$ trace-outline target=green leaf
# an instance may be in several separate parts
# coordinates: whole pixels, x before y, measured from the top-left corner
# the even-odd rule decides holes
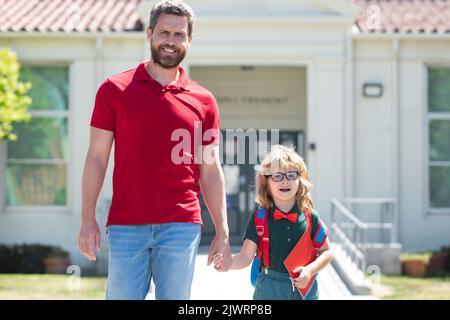
[[[27,94],[31,87],[31,83],[20,82],[19,77],[20,65],[17,59],[17,55],[13,52],[6,48],[0,50],[0,140],[17,140],[17,135],[13,132],[15,123],[27,121],[32,117],[27,110],[31,104],[31,98]]]

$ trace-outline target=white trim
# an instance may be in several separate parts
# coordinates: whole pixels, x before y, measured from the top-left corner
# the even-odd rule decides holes
[[[238,57],[235,59],[231,59],[228,57],[216,56],[212,57],[208,54],[207,58],[213,58],[213,60],[209,60],[205,59],[204,60],[205,56],[194,55],[189,57],[188,64],[185,65],[190,67],[195,66],[237,66],[241,65],[264,66],[282,66],[303,67],[307,66],[311,64],[311,59],[295,58],[288,58],[281,60],[282,59],[275,60],[271,57],[260,56],[256,58],[252,56]]]
[[[450,120],[450,112],[428,112],[428,119],[431,120]]]
[[[402,33],[404,32],[396,33],[356,33],[352,32],[351,35],[352,39],[357,40],[388,40],[394,38],[401,40],[434,40],[432,41],[439,40],[450,40],[450,34],[446,33],[438,34],[420,34]]]
[[[400,44],[398,38],[394,38],[391,43],[392,55],[392,76],[393,80],[392,109],[392,132],[393,140],[391,152],[392,152],[392,169],[393,167],[392,188],[393,196],[396,200],[396,204],[394,207],[395,212],[394,213],[396,221],[394,221],[396,228],[395,232],[397,239],[394,240],[402,243],[402,218],[400,214],[402,212],[401,183],[401,132],[400,95],[401,97],[400,88],[399,58]]]
[[[295,24],[322,24],[320,25],[333,24],[352,25],[354,22],[354,18],[350,16],[331,16],[327,15],[319,16],[235,16],[204,16],[197,18],[197,23],[206,24],[235,24],[235,23],[251,25],[268,24],[290,25]],[[145,29],[141,31],[131,31],[127,32],[123,31],[115,32],[53,32],[46,31],[40,32],[13,32],[9,31],[5,32],[0,32],[0,38],[48,38],[93,39],[102,38],[135,40],[146,40],[146,34]]]
[[[434,209],[429,209],[426,216],[429,217],[431,216],[432,217],[438,216],[443,217],[450,217],[450,209],[444,208],[445,209],[441,209],[433,208]]]
[[[7,214],[23,213],[26,214],[47,214],[45,213],[54,214],[68,214],[69,210],[68,206],[10,206],[6,207],[4,212]]]
[[[320,24],[324,25],[329,24],[342,24],[344,25],[353,24],[354,19],[350,17],[324,15],[312,16],[238,16],[203,16],[198,18],[198,23],[213,24],[232,24],[237,23],[242,24],[252,25],[265,24],[263,25],[274,24],[280,25],[289,24],[289,25],[296,24]]]
[[[348,1],[338,0],[319,0],[320,3],[329,7],[336,11],[344,16],[351,17],[353,22],[356,17],[358,13],[359,7],[355,4]]]
[[[81,32],[77,33],[55,32],[0,32],[0,38],[8,38],[12,40],[17,39],[29,38],[66,39],[97,39],[95,38],[110,39],[146,40],[146,35],[145,30],[141,31],[119,32]],[[342,18],[335,18],[327,16],[319,17],[295,17],[293,20],[288,17],[279,17],[275,19],[274,17],[242,17],[203,17],[201,21],[214,24],[221,23],[232,23],[236,22],[254,24],[261,23],[265,24],[269,23],[273,24],[277,23],[286,24],[299,24],[312,23],[322,24],[326,23],[333,24],[353,24],[353,20]],[[397,33],[356,33],[353,28],[350,37],[355,40],[389,40],[396,37],[400,40],[450,40],[450,33],[434,34],[414,34],[401,32]]]
[[[50,165],[67,164],[67,160],[63,159],[31,159],[33,158],[25,159],[21,159],[9,158],[11,159],[7,159],[7,163],[16,164],[29,164],[34,165],[32,164],[39,165]]]
[[[36,109],[38,110],[28,109],[28,112],[33,116],[31,117],[48,118],[64,118],[69,116],[69,111],[67,110],[42,110]]]
[[[33,66],[42,67],[61,66],[67,68],[67,78],[69,90],[68,93],[67,106],[67,110],[39,110],[27,109],[32,116],[40,118],[66,118],[68,149],[67,159],[8,159],[5,151],[4,165],[0,173],[1,183],[0,188],[0,210],[3,206],[5,213],[12,213],[21,212],[25,213],[32,212],[49,212],[68,213],[72,202],[72,180],[73,171],[71,157],[71,147],[73,144],[73,136],[71,128],[73,120],[73,111],[71,111],[71,82],[71,66],[70,62],[65,62],[61,61],[57,62],[45,59],[39,60],[33,60],[21,59],[21,66]],[[52,205],[44,206],[31,206],[27,205],[21,206],[7,206],[5,197],[6,189],[4,185],[6,181],[1,174],[6,171],[8,163],[15,164],[52,164],[56,165],[61,164],[66,165],[66,206],[56,206]]]
[[[429,187],[429,136],[428,103],[428,72],[429,66],[427,63],[423,63],[422,66],[423,73],[422,74],[423,88],[422,111],[422,135],[423,139],[422,144],[424,151],[422,155],[423,170],[422,179],[424,189],[422,193],[423,201],[423,208],[422,213],[425,218],[430,215]]]
[[[344,113],[345,111],[344,120],[345,124],[344,125],[344,169],[345,183],[343,187],[344,193],[344,197],[354,197],[354,147],[354,92],[354,69],[353,58],[354,60],[353,51],[354,51],[352,38],[347,31],[346,36],[346,70],[343,76],[346,86],[344,96]]]
[[[66,175],[67,179],[66,192],[66,206],[69,212],[64,212],[69,214],[73,212],[74,196],[74,187],[73,185],[75,180],[74,177],[75,173],[73,159],[73,151],[75,147],[75,142],[76,136],[73,129],[75,121],[75,115],[76,115],[74,106],[76,105],[75,101],[74,88],[73,88],[75,83],[74,78],[74,71],[73,60],[67,65],[68,71],[68,95],[67,102],[68,106],[67,125],[68,145]]]
[[[57,38],[70,39],[93,39],[100,38],[123,39],[130,39],[132,40],[145,38],[145,32],[141,31],[134,32],[81,32],[77,33],[55,32],[47,32],[49,31],[41,32],[11,32],[0,32],[0,38],[34,38],[32,39],[40,38],[59,39]]]
[[[432,161],[433,162],[428,165],[432,166],[450,166],[450,161]]]
[[[315,93],[316,89],[316,64],[312,62],[308,62],[306,66],[306,92],[307,96],[306,107],[306,113],[305,146],[305,154],[307,154],[307,159],[305,159],[311,177],[314,181],[318,181],[318,178],[320,174],[316,169],[317,167],[317,161],[316,150],[310,150],[311,143],[316,143],[317,137],[315,132],[316,128],[315,122],[316,116],[315,114],[316,110],[317,102]]]

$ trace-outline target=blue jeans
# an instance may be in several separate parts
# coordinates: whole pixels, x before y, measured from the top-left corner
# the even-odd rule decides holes
[[[155,298],[165,300],[189,300],[196,256],[200,240],[201,225],[190,223],[168,223],[166,224],[129,225],[112,225],[108,227],[109,258],[107,288],[106,293],[106,300],[144,300],[149,291],[151,278],[155,284]]]

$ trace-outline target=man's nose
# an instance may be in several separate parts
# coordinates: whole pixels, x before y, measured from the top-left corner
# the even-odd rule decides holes
[[[168,45],[175,46],[176,41],[175,39],[175,35],[171,34],[165,39]]]

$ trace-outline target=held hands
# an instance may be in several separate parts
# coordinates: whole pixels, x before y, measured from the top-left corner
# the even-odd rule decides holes
[[[217,271],[221,272],[225,272],[229,270],[231,265],[231,250],[227,238],[216,236],[212,242],[209,252],[207,266],[214,262],[214,267]],[[220,253],[220,256],[216,255]],[[215,256],[215,261],[214,259]]]
[[[299,271],[300,275],[296,278],[294,280],[294,284],[296,288],[302,289],[306,288],[306,287],[313,276],[313,274],[312,269],[308,266],[304,266],[306,267],[299,267],[294,270],[294,272],[298,273]]]
[[[213,256],[213,263],[214,267],[216,270],[220,270],[220,269],[223,265],[223,254],[219,252],[216,252]]]

